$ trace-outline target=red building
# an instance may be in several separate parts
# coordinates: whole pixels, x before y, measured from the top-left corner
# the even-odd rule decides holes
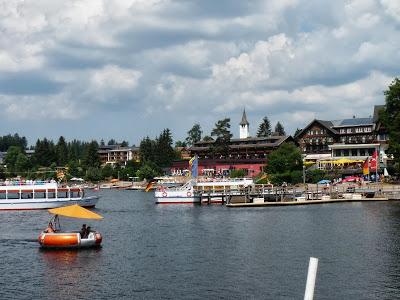
[[[233,170],[244,170],[248,176],[255,176],[262,172],[267,162],[267,158],[268,154],[279,147],[282,143],[289,142],[295,142],[291,136],[278,136],[274,135],[266,137],[249,137],[249,124],[245,112],[243,112],[243,116],[240,124],[240,134],[241,138],[237,139],[231,139],[229,143],[229,150],[227,154],[217,153],[213,152],[212,147],[215,141],[201,141],[196,143],[189,149],[191,157],[197,155],[199,159],[198,162],[198,169],[199,175],[210,176],[227,176]],[[189,172],[189,164],[188,160],[174,161],[171,170],[171,175],[184,175]]]

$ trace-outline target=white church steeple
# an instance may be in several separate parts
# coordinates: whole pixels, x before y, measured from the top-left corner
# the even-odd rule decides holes
[[[245,109],[243,111],[242,119],[240,123],[240,139],[244,139],[249,137],[249,122],[247,120]]]

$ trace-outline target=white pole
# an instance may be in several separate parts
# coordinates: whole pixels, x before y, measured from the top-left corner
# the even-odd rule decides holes
[[[310,257],[308,272],[307,278],[306,287],[304,298],[304,300],[312,300],[314,295],[314,292],[316,277],[318,265],[318,258]]]

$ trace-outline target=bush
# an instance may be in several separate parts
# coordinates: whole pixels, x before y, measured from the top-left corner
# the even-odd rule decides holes
[[[230,178],[242,178],[246,176],[246,171],[242,169],[233,169],[235,170],[231,170],[230,174]]]
[[[306,182],[311,183],[316,183],[320,181],[320,180],[327,179],[326,176],[326,172],[318,169],[314,169],[316,170],[311,170],[306,172]]]
[[[301,183],[303,179],[302,178],[302,171],[296,170],[292,171],[288,171],[283,173],[275,174],[271,174],[269,178],[271,183],[275,185],[281,185],[285,182],[289,184],[294,184]]]

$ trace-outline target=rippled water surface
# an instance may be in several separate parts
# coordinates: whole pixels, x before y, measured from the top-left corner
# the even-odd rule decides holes
[[[46,211],[0,212],[1,233],[0,238],[0,299],[225,299],[303,299],[309,256],[320,258],[314,299],[394,299],[400,297],[400,203],[349,203],[286,207],[252,208],[229,208],[221,206],[154,205],[153,193],[145,193],[134,191],[102,191],[96,211],[105,216],[104,220],[89,222],[104,235],[103,248],[96,250],[72,251],[40,251],[36,238],[50,218]],[[63,228],[78,230],[82,224],[81,220],[62,219]]]

